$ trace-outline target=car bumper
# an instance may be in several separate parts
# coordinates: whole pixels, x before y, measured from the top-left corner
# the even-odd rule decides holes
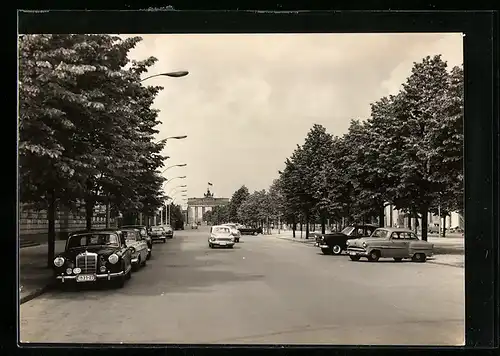
[[[124,274],[123,270],[119,272],[114,273],[96,274],[95,273],[96,280],[104,280],[102,279],[110,280],[115,278],[122,277]],[[77,275],[59,275],[55,278],[60,281],[62,282],[60,283],[64,283],[67,281],[76,281]],[[90,281],[90,284],[91,283],[96,281]]]
[[[216,241],[215,241],[214,242],[210,242],[212,245],[217,246],[234,246],[235,243],[233,242]]]
[[[318,242],[317,243],[316,241],[315,246],[320,248],[323,249],[328,249],[331,247],[326,244]]]
[[[365,250],[357,250],[347,249],[347,254],[351,256],[354,256],[365,257],[369,256],[368,252]]]
[[[151,236],[151,239],[152,241],[157,240],[162,240],[166,238],[166,236],[164,235],[158,235],[156,236]]]

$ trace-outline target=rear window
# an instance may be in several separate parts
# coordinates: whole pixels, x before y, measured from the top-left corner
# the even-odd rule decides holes
[[[216,227],[214,228],[213,229],[213,233],[229,234],[230,233],[230,229],[227,227]]]

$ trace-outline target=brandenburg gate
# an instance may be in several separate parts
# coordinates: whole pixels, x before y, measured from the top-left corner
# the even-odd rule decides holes
[[[188,198],[187,219],[188,224],[197,223],[203,221],[203,216],[207,211],[211,211],[213,207],[225,205],[229,204],[229,198],[215,198],[208,188],[206,193],[205,193],[203,198]]]

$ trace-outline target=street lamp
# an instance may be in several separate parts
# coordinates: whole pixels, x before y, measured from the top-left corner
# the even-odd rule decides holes
[[[171,189],[169,193],[168,192],[168,196],[170,196],[173,190],[177,189],[178,188],[185,188],[188,186],[186,185],[179,185]]]
[[[164,183],[165,185],[172,181],[172,180],[177,179],[184,179],[187,177],[185,176],[176,176],[178,177],[174,177],[168,180]]]
[[[175,167],[184,167],[188,165],[186,164],[176,164],[178,165],[173,165],[168,167],[162,171],[162,174],[168,170],[169,169]]]
[[[174,71],[176,72],[171,72],[161,73],[149,76],[139,81],[141,82],[154,77],[162,76],[173,77],[175,78],[187,76],[190,73],[187,71]]]

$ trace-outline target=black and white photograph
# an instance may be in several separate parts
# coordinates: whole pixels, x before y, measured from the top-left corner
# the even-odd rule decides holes
[[[22,34],[18,35],[18,120],[19,342],[24,343],[264,345],[268,344],[461,346],[465,345],[464,58],[463,33],[399,33],[77,34]]]

